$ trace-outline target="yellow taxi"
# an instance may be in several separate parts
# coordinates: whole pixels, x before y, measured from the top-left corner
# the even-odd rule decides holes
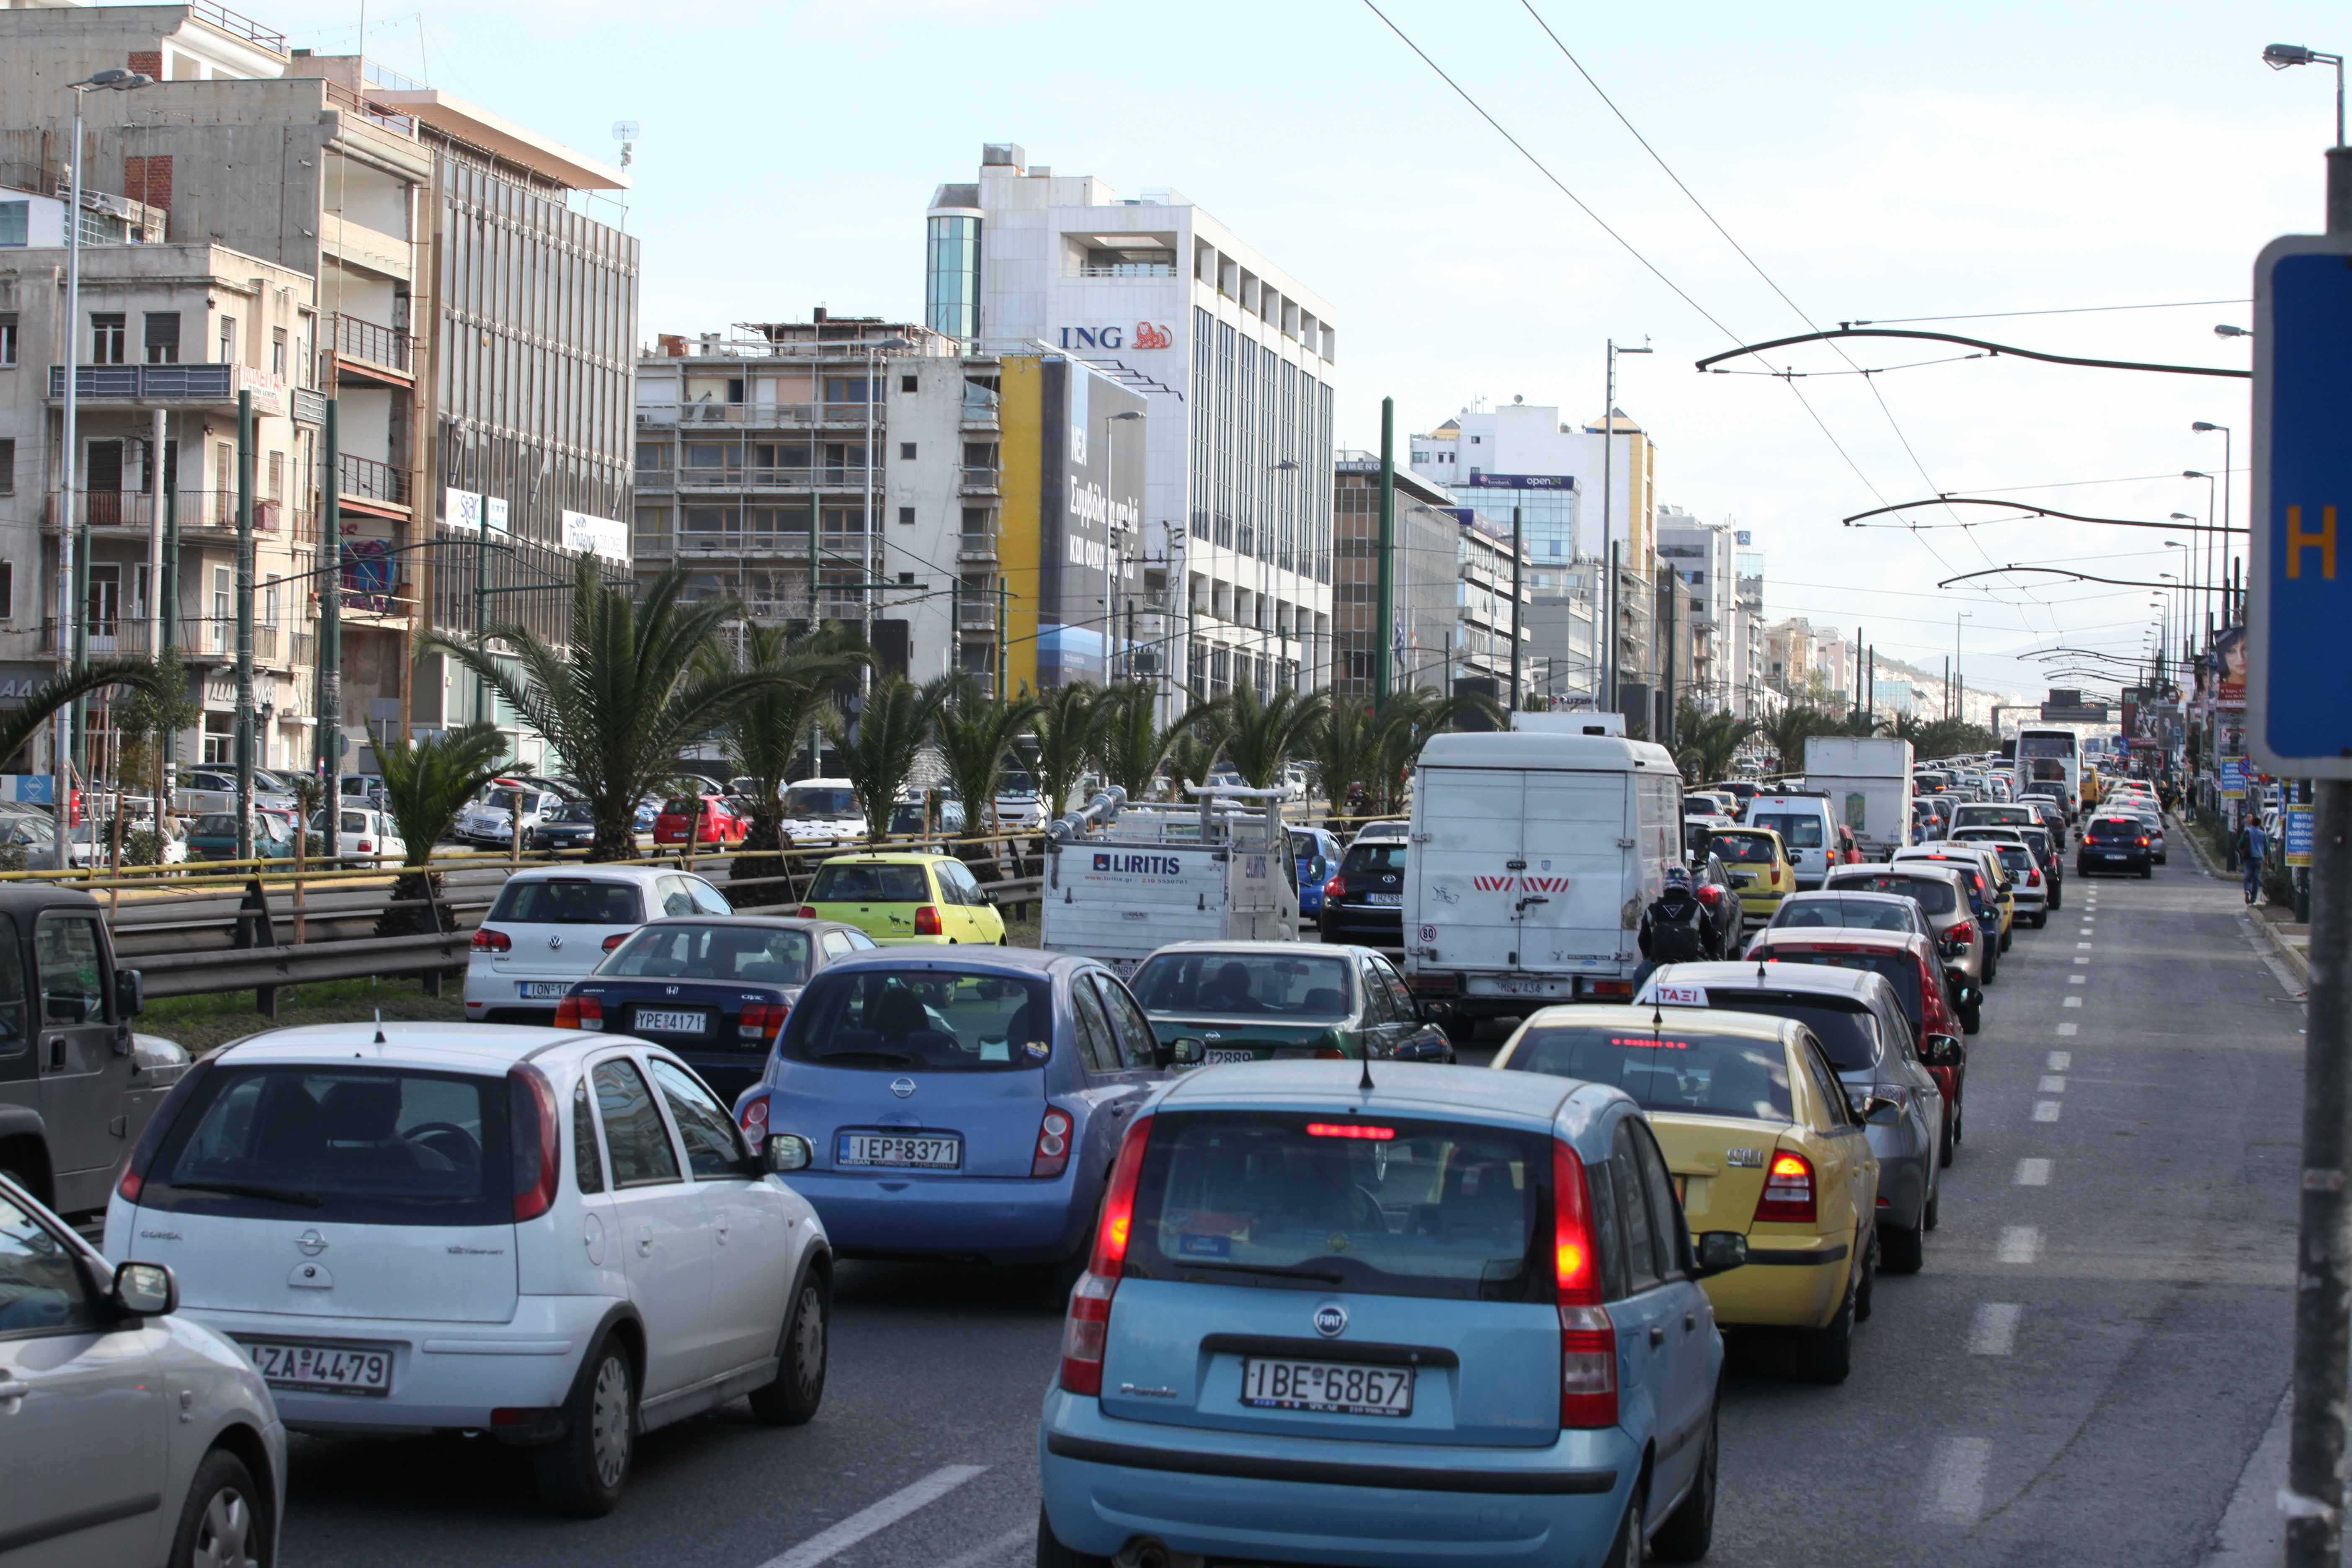
[[[1769,921],[1784,899],[1796,890],[1795,869],[1777,830],[1738,826],[1717,830],[1708,835],[1702,848],[1719,857],[1729,873],[1747,922],[1757,925]]]
[[[872,853],[831,857],[820,865],[798,914],[803,918],[836,921],[861,930],[881,945],[1005,944],[1005,928],[1001,913],[961,861],[951,856],[909,853]]]
[[[1842,1383],[1850,1370],[1853,1326],[1868,1316],[1877,1262],[1875,1214],[1879,1166],[1865,1136],[1866,1121],[1894,1121],[1901,1109],[1893,1100],[1874,1099],[1857,1115],[1817,1039],[1802,1023],[1757,1015],[1674,1006],[1582,1005],[1545,1007],[1528,1018],[1495,1058],[1492,1067],[1585,1079],[1620,1088],[1643,1108],[1668,1163],[1691,1235],[1730,1230],[1748,1238],[1747,1262],[1703,1281],[1720,1324],[1798,1330],[1801,1370],[1816,1381]]]

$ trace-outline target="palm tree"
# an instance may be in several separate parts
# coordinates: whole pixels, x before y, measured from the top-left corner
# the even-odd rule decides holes
[[[1757,734],[1773,750],[1778,760],[1777,771],[1783,773],[1794,773],[1802,768],[1802,743],[1809,735],[1825,732],[1831,727],[1827,716],[1820,710],[1805,703],[1790,703],[1758,726]]]
[[[856,634],[830,623],[795,637],[782,627],[746,622],[742,627],[740,668],[774,677],[775,683],[745,697],[719,732],[732,768],[751,781],[751,812],[740,855],[730,864],[729,879],[751,884],[729,890],[730,901],[740,907],[790,902],[793,896],[782,856],[782,795],[807,740],[828,706],[826,689],[873,657]],[[704,650],[701,673],[716,678],[734,668],[723,644],[714,641]]]
[[[1260,789],[1276,787],[1294,755],[1303,752],[1307,739],[1329,708],[1331,696],[1327,689],[1304,694],[1286,688],[1263,697],[1250,681],[1238,681],[1228,694],[1209,705],[1221,715],[1226,731],[1225,755],[1245,785]]]
[[[1029,768],[1037,780],[1046,817],[1050,820],[1069,809],[1069,798],[1093,753],[1095,739],[1094,711],[1102,696],[1100,689],[1086,682],[1074,682],[1044,691],[1032,720],[1032,751]]]
[[[376,936],[384,937],[456,929],[439,902],[441,875],[428,869],[434,846],[449,831],[463,805],[487,783],[518,770],[505,767],[506,739],[492,723],[457,727],[419,742],[388,733],[374,742],[387,810],[406,847],[402,873],[395,880],[391,904],[379,918]],[[433,912],[442,916],[438,925],[428,918],[427,897]]]
[[[954,794],[962,805],[965,834],[976,835],[994,831],[993,809],[1018,738],[1037,710],[1037,700],[1025,696],[1000,702],[984,685],[969,675],[952,677],[950,700],[939,709],[934,721],[934,734]],[[993,860],[992,845],[986,857]]]
[[[868,842],[877,841],[887,834],[893,807],[932,728],[934,717],[956,677],[945,677],[920,689],[896,673],[884,677],[872,687],[855,721],[829,708],[820,721],[840,756],[844,771],[866,818]]]
[[[1195,734],[1206,705],[1197,704],[1165,726],[1158,725],[1156,715],[1158,693],[1149,683],[1132,683],[1105,690],[1097,707],[1097,749],[1108,784],[1123,788],[1131,801],[1141,801],[1148,795],[1160,769],[1185,737]]]
[[[80,670],[55,677],[26,697],[21,705],[0,715],[0,761],[13,757],[39,735],[58,712],[70,703],[107,687],[126,686],[142,692],[154,692],[163,681],[156,666],[142,657],[93,662]]]
[[[1308,737],[1308,753],[1315,762],[1327,799],[1326,823],[1347,815],[1349,796],[1356,786],[1369,783],[1377,763],[1378,724],[1368,707],[1357,702],[1333,700]]]
[[[561,647],[518,623],[487,627],[484,639],[504,641],[513,652],[504,658],[447,634],[431,631],[419,640],[420,649],[444,653],[494,688],[542,738],[583,791],[595,826],[589,860],[635,858],[635,807],[639,798],[679,773],[684,747],[726,725],[738,705],[761,693],[790,684],[788,677],[772,670],[733,670],[706,662],[719,626],[743,614],[740,605],[727,599],[682,602],[683,574],[673,569],[646,586],[642,598],[634,600],[627,585],[605,583],[593,555],[578,561],[570,616],[570,647]]]
[[[1446,697],[1434,689],[1423,688],[1393,693],[1380,715],[1374,733],[1373,786],[1384,812],[1402,811],[1406,787],[1423,745],[1431,735],[1451,727],[1463,718],[1475,712],[1491,727],[1501,728],[1507,717],[1495,700],[1473,692]]]
[[[1685,738],[1676,758],[1689,781],[1695,784],[1723,778],[1731,769],[1739,746],[1755,732],[1755,724],[1727,712],[1705,713],[1685,703],[1677,714],[1676,730]]]
[[[1188,715],[1189,724],[1171,742],[1165,763],[1172,784],[1174,801],[1187,803],[1186,785],[1205,784],[1223,753],[1228,734],[1219,714],[1203,704]]]
[[[187,677],[176,648],[167,647],[151,661],[125,661],[142,663],[152,678],[151,684],[135,687],[115,710],[115,721],[127,751],[139,752],[150,766],[160,829],[161,812],[168,808],[163,784],[176,735],[203,722],[202,705],[189,697]]]

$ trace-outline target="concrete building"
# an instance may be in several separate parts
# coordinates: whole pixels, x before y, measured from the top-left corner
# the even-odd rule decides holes
[[[1426,687],[1451,690],[1446,664],[1459,631],[1461,525],[1450,493],[1402,470],[1396,481],[1391,615],[1391,690]],[[1376,453],[1343,449],[1336,459],[1334,506],[1333,664],[1335,694],[1341,701],[1370,702],[1376,694],[1378,599],[1379,466]]]
[[[1736,688],[1744,672],[1738,668],[1738,601],[1735,532],[1729,523],[1708,523],[1671,506],[1661,506],[1657,517],[1657,553],[1664,565],[1679,574],[1690,592],[1690,664],[1681,684],[1691,701],[1705,711],[1734,711]]]
[[[1143,395],[1146,492],[1138,526],[1110,541],[1121,574],[1114,599],[1168,615],[1179,670],[1212,694],[1244,678],[1261,687],[1322,684],[1330,645],[1333,475],[1332,388],[1339,334],[1328,305],[1197,205],[1171,190],[1122,199],[1103,181],[1031,165],[1018,145],[987,145],[976,180],[940,185],[927,215],[926,303],[929,325],[982,354],[1067,354]],[[1099,425],[1069,432],[1073,451],[1110,437]]]

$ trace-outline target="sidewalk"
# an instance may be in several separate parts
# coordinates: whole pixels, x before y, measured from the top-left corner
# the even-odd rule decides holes
[[[2264,902],[2249,910],[2257,925],[2299,980],[2307,985],[2309,981],[2309,925],[2294,921],[2292,909]],[[2179,841],[2187,845],[2206,876],[2234,884],[2241,883],[2242,878],[2221,868],[2210,855],[2201,834],[2175,817],[2171,818]]]

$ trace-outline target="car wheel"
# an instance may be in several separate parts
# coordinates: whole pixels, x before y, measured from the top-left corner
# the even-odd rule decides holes
[[[1826,1326],[1800,1334],[1800,1373],[1808,1381],[1826,1384],[1841,1384],[1850,1376],[1853,1336],[1855,1321],[1855,1297],[1861,1272],[1860,1259],[1850,1271],[1848,1289],[1835,1315]]]
[[[2049,920],[2049,913],[2046,910],[2036,913],[2031,923],[2033,929],[2038,930],[2046,929]]]
[[[1972,1036],[1979,1033],[1981,1022],[1980,1005],[1971,1004],[1958,1009],[1964,1034]]]
[[[1648,1557],[1645,1524],[1648,1477],[1643,1475],[1637,1479],[1628,1500],[1626,1510],[1605,1563],[1605,1568],[1640,1568]]]
[[[1938,1165],[1943,1168],[1949,1168],[1955,1156],[1955,1136],[1952,1113],[1948,1110],[1941,1120],[1939,1137]]]
[[[2138,873],[2141,879],[2152,879],[2153,872],[2153,866],[2143,866]]]
[[[245,1463],[226,1449],[215,1449],[205,1457],[194,1476],[183,1508],[169,1561],[173,1568],[268,1568],[274,1559],[263,1494]]]
[[[2012,919],[2011,924],[2003,928],[1999,942],[1999,950],[2004,953],[2011,949],[2013,942],[2014,922]]]
[[[609,1332],[597,1341],[584,1364],[585,1373],[563,1409],[565,1434],[555,1442],[532,1451],[541,1499],[561,1511],[581,1517],[599,1517],[609,1512],[617,1502],[629,1473],[637,1426],[637,1403],[633,1367],[625,1345]]]
[[[1931,1191],[1928,1200],[1923,1210],[1921,1230],[1933,1231],[1938,1227],[1940,1221],[1940,1179]]]
[[[801,1290],[780,1331],[777,1375],[772,1383],[751,1391],[749,1401],[755,1416],[765,1425],[782,1426],[803,1425],[814,1416],[822,1400],[827,1371],[828,1316],[822,1283],[814,1278],[803,1278]]]
[[[1708,1427],[1696,1474],[1683,1500],[1662,1524],[1649,1545],[1652,1553],[1659,1562],[1691,1563],[1702,1560],[1710,1550],[1717,1493],[1719,1405],[1711,1404]]]
[[[1037,1541],[1035,1557],[1036,1568],[1110,1568],[1112,1559],[1076,1552],[1063,1544],[1053,1532],[1048,1516],[1041,1503],[1037,1531]]]
[[[1879,1268],[1880,1248],[1874,1230],[1870,1252],[1864,1262],[1863,1276],[1853,1300],[1853,1320],[1858,1323],[1869,1321],[1874,1307],[1874,1284]]]

